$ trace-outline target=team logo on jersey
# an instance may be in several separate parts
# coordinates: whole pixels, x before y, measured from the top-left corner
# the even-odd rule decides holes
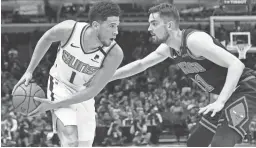
[[[71,47],[77,48],[81,48],[78,46],[74,45],[74,42],[73,44],[72,42]]]
[[[99,59],[99,55],[96,54],[94,58],[90,60],[92,60],[94,62],[99,63],[97,60]]]
[[[245,135],[246,133],[245,129],[242,127],[246,124],[249,119],[249,117],[248,106],[245,95],[231,104],[227,107],[226,106],[225,113],[226,117],[228,121],[229,125],[230,126],[236,130],[241,135]]]
[[[77,70],[77,71],[90,75],[94,74],[97,70],[98,72],[99,67],[97,67],[91,66],[77,59],[72,55],[65,50],[63,50],[62,60],[63,58],[63,60],[67,65],[73,69]]]

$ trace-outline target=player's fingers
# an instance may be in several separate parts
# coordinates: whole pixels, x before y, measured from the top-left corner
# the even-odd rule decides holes
[[[33,117],[38,116],[39,112],[38,110],[37,112],[33,112],[32,114],[32,112],[28,114],[28,116]]]
[[[49,99],[44,98],[34,97],[34,100],[37,101],[41,102],[42,103],[51,103],[47,100]]]
[[[37,107],[36,109],[32,111],[29,113],[28,112],[28,116],[31,116],[38,111],[36,111],[37,109]]]
[[[31,117],[35,116],[37,116],[35,115],[39,113],[40,112],[36,109],[34,110],[27,115],[29,116],[33,116]]]
[[[212,110],[210,106],[204,111],[204,113],[202,114],[206,115],[207,114]]]
[[[34,100],[37,101],[42,102],[43,99],[42,99],[38,97],[34,97]]]
[[[206,107],[200,108],[199,112],[197,113],[201,114],[207,109],[207,105]]]
[[[17,87],[21,85],[21,84],[25,82],[25,79],[23,79],[19,81],[14,87],[12,91],[12,95],[13,94]]]
[[[29,86],[28,85],[31,79],[29,77],[25,79],[25,86]]]
[[[212,117],[214,117],[216,115],[216,111],[214,110],[213,109],[211,116]]]
[[[29,113],[28,116],[32,116],[40,111],[41,105],[39,105],[39,106]]]
[[[16,90],[17,86],[15,85],[12,91],[12,96],[15,90]]]

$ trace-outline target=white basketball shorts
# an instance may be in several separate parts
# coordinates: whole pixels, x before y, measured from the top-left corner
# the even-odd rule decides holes
[[[72,125],[77,125],[78,131],[78,135],[79,141],[86,141],[93,140],[95,135],[96,126],[95,111],[95,106],[94,108],[95,103],[94,99],[90,99],[90,100],[80,103],[71,105],[67,107],[63,108],[59,108],[52,111],[52,116],[53,130],[56,134],[57,130],[56,129],[56,124],[58,118],[65,126]],[[74,92],[64,84],[50,76],[49,80],[48,81],[48,85],[47,98],[53,100],[62,100],[73,94]]]

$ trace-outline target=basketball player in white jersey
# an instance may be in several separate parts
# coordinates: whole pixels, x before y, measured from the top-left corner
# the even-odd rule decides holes
[[[40,98],[36,100],[43,102],[28,116],[33,116],[41,114],[48,110],[52,110],[53,122],[53,128],[58,134],[62,146],[92,146],[94,138],[96,126],[95,116],[94,99],[93,99],[105,86],[109,81],[120,64],[123,58],[123,53],[119,45],[114,41],[118,33],[120,9],[118,5],[112,2],[98,2],[92,6],[89,12],[89,23],[81,22],[77,22],[70,20],[65,21],[58,24],[46,32],[37,43],[30,63],[26,72],[18,83],[14,89],[22,83],[28,84],[32,77],[32,74],[38,64],[50,46],[52,42],[61,41],[55,62],[50,71],[50,75],[48,83],[47,99]]]

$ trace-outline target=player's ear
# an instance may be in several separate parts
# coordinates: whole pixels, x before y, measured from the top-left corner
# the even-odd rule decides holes
[[[173,21],[170,21],[166,23],[167,25],[167,29],[169,30],[173,30],[175,27],[175,25]]]
[[[98,29],[100,25],[97,21],[93,21],[92,24],[92,26],[94,29]]]

